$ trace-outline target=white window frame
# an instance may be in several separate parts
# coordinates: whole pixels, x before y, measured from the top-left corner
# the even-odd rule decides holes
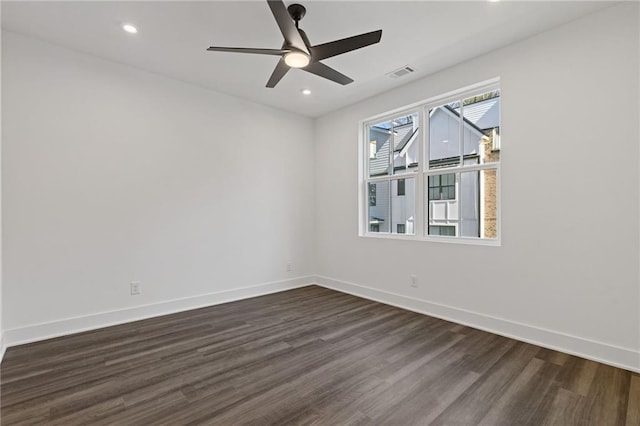
[[[359,236],[370,238],[391,239],[491,246],[500,246],[502,237],[501,220],[501,194],[502,190],[501,175],[502,149],[499,163],[491,163],[466,165],[461,161],[460,165],[453,167],[429,169],[428,153],[429,149],[428,112],[432,108],[492,90],[500,89],[500,78],[494,78],[418,102],[411,105],[370,117],[359,122],[358,163],[359,172],[358,199],[358,228]],[[443,236],[428,235],[428,208],[426,191],[428,176],[446,173],[456,173],[456,181],[460,173],[483,170],[496,170],[497,189],[496,218],[497,238],[484,238],[481,232],[481,237]],[[420,160],[416,171],[399,174],[369,177],[369,158],[370,142],[367,130],[369,126],[381,122],[391,120],[401,115],[408,115],[418,111],[418,137],[420,142],[418,146],[418,156]],[[416,179],[414,234],[398,234],[391,232],[370,232],[368,225],[368,182],[391,181],[402,177]],[[463,119],[461,120],[460,144],[464,139]],[[465,153],[461,148],[461,159]]]

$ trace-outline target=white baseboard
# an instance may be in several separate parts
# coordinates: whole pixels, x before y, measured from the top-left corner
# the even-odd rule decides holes
[[[640,353],[632,349],[612,345],[487,315],[406,296],[353,283],[322,276],[304,276],[296,278],[169,301],[119,310],[106,312],[6,330],[0,337],[0,363],[7,347],[13,346],[150,318],[288,290],[315,284],[331,289],[435,317],[507,337],[640,373]]]
[[[6,347],[4,337],[4,335],[1,331],[0,334],[0,363],[2,362],[4,355],[6,351]]]
[[[286,280],[272,282],[251,286],[169,301],[83,316],[64,319],[57,321],[4,330],[4,344],[2,348],[14,346],[66,335],[82,332],[135,321],[219,304],[245,299],[311,285],[314,280],[314,276],[304,276]]]
[[[353,283],[316,275],[316,284],[331,289],[420,313],[529,343],[632,371],[640,372],[640,352],[635,350],[616,346],[554,331],[470,311],[410,297]]]

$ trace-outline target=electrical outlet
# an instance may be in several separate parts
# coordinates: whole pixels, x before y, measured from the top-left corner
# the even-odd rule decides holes
[[[417,276],[415,275],[411,275],[410,278],[410,283],[411,287],[417,287],[418,285],[417,280]]]
[[[293,266],[291,261],[289,261],[286,266],[286,270],[287,272],[291,272],[293,270]]]
[[[130,294],[133,295],[137,295],[141,294],[141,282],[139,281],[134,281],[130,283]]]

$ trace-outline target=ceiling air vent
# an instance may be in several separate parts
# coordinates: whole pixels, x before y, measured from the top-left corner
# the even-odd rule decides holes
[[[386,74],[390,77],[396,79],[394,78],[399,78],[404,76],[415,71],[414,69],[408,66],[405,66]]]

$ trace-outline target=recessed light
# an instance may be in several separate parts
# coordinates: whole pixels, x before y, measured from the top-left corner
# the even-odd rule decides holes
[[[127,23],[122,25],[123,30],[127,32],[132,34],[136,34],[138,31],[136,27],[134,25],[130,24]]]
[[[301,90],[301,93],[304,95],[309,95],[311,94],[311,90],[309,89],[305,89]]]
[[[490,2],[498,2],[501,0],[487,0]]]

